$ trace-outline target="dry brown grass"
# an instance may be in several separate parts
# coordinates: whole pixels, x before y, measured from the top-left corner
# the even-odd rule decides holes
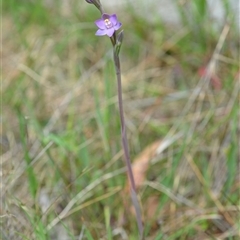
[[[87,24],[74,24],[71,29],[66,25],[55,26],[51,32],[36,24],[28,24],[21,35],[12,17],[6,14],[2,19],[4,28],[3,34],[2,71],[3,112],[1,133],[2,139],[2,202],[1,215],[3,239],[41,239],[40,228],[49,233],[44,239],[71,239],[69,232],[78,237],[83,228],[89,229],[94,239],[107,239],[104,211],[108,206],[111,210],[110,224],[113,232],[119,232],[115,239],[124,239],[125,234],[134,238],[135,224],[130,209],[124,217],[127,208],[120,197],[123,192],[126,201],[124,169],[121,161],[122,155],[117,107],[116,87],[111,62],[111,52],[105,53],[108,46],[105,39],[92,40],[94,29]],[[122,52],[123,70],[124,102],[132,157],[137,170],[137,162],[144,158],[144,168],[140,172],[139,195],[141,199],[148,239],[155,239],[162,233],[162,239],[238,239],[239,235],[238,223],[239,217],[239,175],[237,145],[236,139],[239,134],[239,128],[237,103],[239,99],[239,77],[234,76],[239,69],[238,57],[235,53],[237,45],[232,26],[226,24],[218,39],[213,41],[208,49],[210,58],[208,62],[209,73],[201,77],[196,72],[202,65],[206,56],[204,51],[190,54],[187,38],[191,33],[188,28],[177,29],[174,35],[172,28],[166,33],[169,37],[157,32],[139,39],[142,32],[130,32]],[[37,180],[37,188],[35,197],[30,194],[28,168],[25,160],[27,152],[31,160],[30,164]],[[215,89],[212,80],[214,73],[222,80],[221,89]],[[231,186],[226,187],[231,176],[231,169],[234,175]],[[24,117],[23,131],[19,123],[20,116]],[[80,39],[76,31],[81,31],[85,39]],[[149,148],[151,144],[157,142],[159,147]],[[26,141],[25,151],[22,139],[22,132]],[[87,153],[88,165],[82,163]],[[69,15],[69,21],[75,21],[76,17]],[[133,46],[134,38],[141,47]],[[181,50],[182,44],[187,50]]]

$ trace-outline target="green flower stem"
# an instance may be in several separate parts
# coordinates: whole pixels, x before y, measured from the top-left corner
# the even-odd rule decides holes
[[[143,236],[143,224],[141,218],[141,210],[139,202],[137,197],[135,181],[134,178],[131,164],[130,159],[129,152],[128,143],[125,125],[124,114],[123,108],[122,91],[121,70],[121,68],[119,56],[115,49],[114,50],[114,61],[118,87],[118,96],[119,110],[121,122],[121,129],[122,143],[127,167],[128,177],[130,184],[131,196],[133,204],[135,209],[137,222],[139,231],[142,240]]]

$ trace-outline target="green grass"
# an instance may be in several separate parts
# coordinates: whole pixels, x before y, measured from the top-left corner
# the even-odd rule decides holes
[[[75,0],[63,8],[60,1],[48,1],[53,4],[46,5],[44,1],[22,1],[18,4],[10,0],[3,3],[2,30],[3,45],[2,64],[2,144],[3,194],[1,220],[2,239],[60,239],[60,235],[65,239],[138,239],[138,233],[135,217],[131,209],[131,200],[125,189],[127,182],[121,145],[120,124],[117,100],[117,87],[112,60],[111,44],[107,37],[100,38],[94,36],[96,28],[93,23],[100,15],[93,6]],[[131,7],[116,13],[123,24],[125,35],[121,51],[124,106],[132,161],[143,155],[143,150],[157,140],[171,139],[173,135],[181,132],[181,137],[174,141],[160,154],[152,153],[146,176],[146,181],[138,191],[144,215],[146,239],[239,239],[239,196],[239,83],[239,48],[237,27],[233,24],[217,29],[212,25],[205,1],[188,1],[189,6],[176,1],[183,27],[167,25],[160,21],[149,23]],[[207,76],[200,76],[199,69],[213,63],[221,85]],[[226,17],[232,21],[229,4],[223,0],[226,7]]]

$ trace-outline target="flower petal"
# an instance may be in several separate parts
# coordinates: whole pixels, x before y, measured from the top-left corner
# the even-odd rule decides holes
[[[100,29],[99,28],[95,34],[97,36],[102,36],[107,34],[107,32],[104,28],[104,30]]]
[[[116,14],[112,14],[114,15],[109,16],[109,19],[113,25],[116,25],[118,22]]]
[[[110,19],[111,16],[109,14],[103,13],[102,15],[102,19],[105,20],[106,19]]]
[[[111,29],[106,29],[105,32],[109,37],[112,37],[115,31],[114,28],[109,28]]]
[[[95,21],[95,25],[96,24],[98,28],[103,29],[107,28],[105,27],[105,23],[103,19],[99,19]]]
[[[123,24],[119,22],[115,25],[114,26],[115,31],[116,31],[121,28],[122,25]]]

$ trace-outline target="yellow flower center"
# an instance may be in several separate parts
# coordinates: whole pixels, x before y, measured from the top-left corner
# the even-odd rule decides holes
[[[107,29],[112,28],[112,24],[110,20],[108,19],[106,19],[104,20],[106,28],[109,28]]]

